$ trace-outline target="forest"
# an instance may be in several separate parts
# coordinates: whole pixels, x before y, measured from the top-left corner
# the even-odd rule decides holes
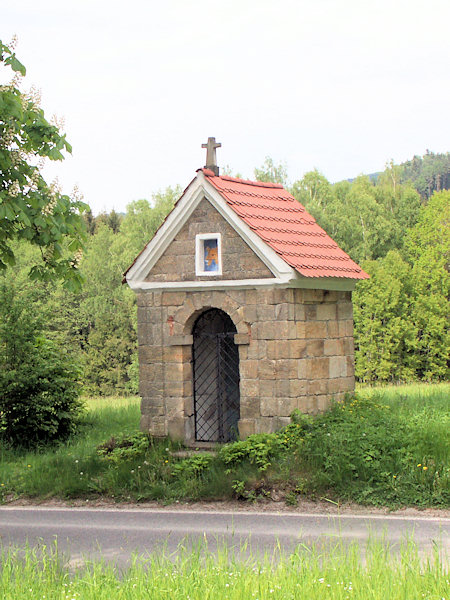
[[[354,304],[356,377],[361,382],[439,381],[448,378],[448,336],[449,254],[450,154],[427,153],[401,165],[387,164],[384,172],[332,184],[316,169],[290,184],[285,166],[269,158],[252,174],[255,179],[283,183],[339,245],[372,276],[370,280],[359,282],[353,296]],[[129,203],[124,215],[113,211],[95,216],[87,209],[83,216],[88,239],[78,269],[83,283],[80,291],[70,291],[53,279],[29,279],[30,266],[39,261],[39,249],[22,240],[15,241],[16,266],[5,271],[0,280],[0,319],[5,325],[13,312],[33,320],[42,337],[53,343],[78,366],[83,389],[87,395],[136,394],[138,382],[135,294],[122,281],[124,271],[151,238],[181,193],[181,186],[174,186],[154,194],[150,200],[142,199]]]

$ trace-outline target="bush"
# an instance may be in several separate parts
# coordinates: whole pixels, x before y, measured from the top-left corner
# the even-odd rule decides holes
[[[32,293],[22,292],[22,298],[15,292],[14,287],[3,284],[0,288],[0,438],[16,447],[32,447],[65,439],[75,431],[78,418],[82,410],[82,404],[79,399],[80,389],[78,379],[80,373],[76,364],[59,348],[43,336],[41,318],[33,313]]]

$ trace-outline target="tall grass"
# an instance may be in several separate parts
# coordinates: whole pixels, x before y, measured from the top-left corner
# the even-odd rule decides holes
[[[15,451],[0,447],[0,499],[7,500],[22,496],[38,498],[85,498],[104,496],[118,500],[156,500],[167,503],[177,500],[221,499],[236,498],[257,501],[277,496],[294,505],[303,494],[313,498],[325,497],[334,501],[352,500],[363,504],[397,506],[403,505],[448,506],[450,502],[450,449],[449,384],[360,388],[356,397],[315,418],[300,416],[298,422],[274,434],[261,434],[222,448],[216,457],[208,454],[188,459],[179,458],[171,452],[180,446],[166,439],[148,439],[139,432],[139,400],[135,398],[87,398],[87,414],[80,433],[64,444],[33,452]],[[97,447],[106,442],[106,449],[102,456]],[[124,446],[119,445],[122,438],[129,438]]]
[[[44,448],[33,451],[24,451],[14,450],[0,445],[0,498],[24,495],[32,497],[71,497],[94,492],[96,487],[95,478],[104,467],[96,453],[96,446],[113,436],[124,436],[136,432],[139,426],[140,413],[139,408],[139,399],[134,397],[128,398],[111,397],[107,398],[84,398],[87,411],[79,433],[64,443],[48,448]]]
[[[420,463],[425,456],[432,456],[434,461],[448,464],[450,457],[450,392],[450,383],[440,383],[438,384],[414,384],[373,388],[364,388],[359,391],[363,396],[370,397],[390,407],[391,411],[401,419],[409,424],[416,442],[416,457]]]
[[[28,550],[24,554],[10,551],[3,556],[0,583],[3,600],[67,599],[71,600],[145,600],[244,600],[285,600],[306,598],[310,600],[336,599],[373,600],[410,600],[417,599],[440,600],[448,597],[448,573],[437,552],[432,560],[425,561],[420,559],[417,549],[410,541],[399,554],[392,554],[388,547],[379,542],[371,542],[365,550],[365,559],[361,559],[361,550],[357,545],[346,549],[341,544],[325,552],[300,548],[291,555],[268,556],[260,560],[251,559],[244,560],[227,549],[211,554],[204,545],[192,551],[185,551],[181,548],[175,556],[154,556],[144,562],[136,558],[130,568],[120,574],[112,567],[98,562],[89,564],[74,573],[63,565],[54,549],[47,552]]]

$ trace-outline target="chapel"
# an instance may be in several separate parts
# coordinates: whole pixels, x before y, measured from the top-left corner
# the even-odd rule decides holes
[[[156,233],[125,273],[125,280],[137,294],[141,409],[141,429],[155,436],[169,436],[193,447],[207,447],[261,432],[272,432],[290,422],[290,416],[295,409],[308,413],[326,410],[332,399],[339,400],[354,389],[354,360],[352,291],[358,281],[369,277],[328,235],[298,201],[279,184],[245,180],[221,175],[217,166],[215,137],[202,146],[207,150],[206,166],[198,171]]]

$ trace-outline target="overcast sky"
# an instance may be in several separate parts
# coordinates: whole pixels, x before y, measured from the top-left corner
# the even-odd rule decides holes
[[[331,182],[383,169],[389,159],[401,162],[428,149],[435,152],[449,151],[449,28],[450,4],[447,0],[127,0],[18,0],[3,3],[0,14],[0,39],[7,43],[15,33],[18,37],[17,57],[28,67],[24,87],[35,85],[42,90],[42,105],[48,118],[54,113],[65,119],[65,130],[73,147],[73,155],[46,173],[49,180],[57,173],[66,193],[77,183],[94,212],[115,209],[123,212],[128,203],[176,183],[186,186],[207,158],[200,145],[213,135],[223,146],[217,151],[219,165],[250,178],[267,156],[286,163],[291,181],[301,178],[305,172],[317,167]]]

